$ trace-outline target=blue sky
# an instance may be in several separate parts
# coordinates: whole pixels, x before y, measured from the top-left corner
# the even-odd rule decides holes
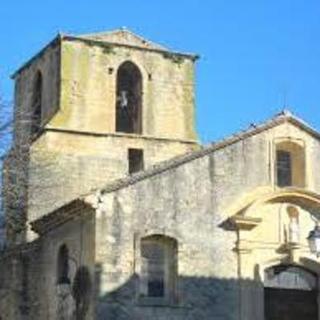
[[[2,2],[0,9],[0,94],[9,100],[12,96],[12,83],[8,77],[14,70],[56,35],[58,31],[77,34],[108,30],[124,26],[151,40],[158,42],[176,50],[199,53],[201,58],[197,66],[197,120],[198,130],[201,140],[205,142],[216,140],[247,127],[250,123],[263,121],[283,109],[285,101],[292,111],[320,130],[320,117],[319,113],[320,99],[320,0],[299,1],[291,0],[228,0],[160,0],[156,1],[144,0],[137,1],[131,0],[114,1],[100,0],[85,1],[81,0],[56,0],[52,1],[34,0],[11,0]]]

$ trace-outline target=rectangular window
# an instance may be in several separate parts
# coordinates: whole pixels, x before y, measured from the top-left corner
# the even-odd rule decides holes
[[[129,149],[128,152],[128,168],[129,174],[135,173],[136,172],[141,171],[145,168],[144,167],[143,150],[139,149]]]
[[[277,185],[280,187],[291,186],[292,184],[292,164],[291,153],[287,151],[281,150],[277,150],[276,154],[277,178]]]
[[[177,260],[177,240],[161,235],[153,235],[142,239],[141,240],[141,258],[140,281],[140,301],[150,305],[155,304],[155,305],[159,304],[176,303]]]

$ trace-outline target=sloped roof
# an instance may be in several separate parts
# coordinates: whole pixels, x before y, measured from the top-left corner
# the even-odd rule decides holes
[[[182,155],[171,158],[170,159],[159,163],[150,168],[111,182],[106,185],[105,187],[100,189],[100,193],[107,193],[115,191],[136,183],[137,182],[143,180],[192,161],[224,148],[245,139],[258,134],[264,131],[271,129],[284,123],[289,123],[303,130],[320,141],[320,133],[304,121],[291,113],[289,110],[284,110],[270,119],[260,124],[250,124],[246,130],[240,131],[226,138],[203,147],[199,150],[190,152]]]
[[[46,233],[51,230],[56,228],[63,224],[67,221],[69,221],[73,219],[83,212],[84,209],[92,209],[92,207],[81,199],[78,198],[70,202],[69,202],[61,207],[56,209],[48,214],[43,216],[40,218],[35,220],[30,223],[32,230],[41,235],[42,234]]]
[[[275,127],[284,123],[289,123],[298,127],[319,140],[320,140],[320,133],[314,129],[301,119],[293,115],[290,111],[285,110],[269,120],[258,125],[251,124],[248,129],[237,133],[225,139],[201,148],[200,150],[181,155],[159,163],[148,169],[113,181],[109,183],[102,189],[92,191],[88,194],[81,196],[65,205],[32,222],[33,228],[36,232],[41,233],[41,230],[45,229],[44,225],[47,225],[47,221],[55,220],[54,216],[60,212],[64,208],[71,208],[80,202],[83,201],[88,204],[84,199],[92,195],[99,193],[103,194],[113,192],[131,185],[143,180],[162,173],[179,166],[205,156],[216,151],[224,148],[245,139]],[[62,216],[58,219],[60,224],[66,221],[71,217]],[[67,210],[63,210],[64,213]]]
[[[122,29],[117,29],[112,31],[102,32],[89,34],[79,35],[78,37],[87,39],[103,41],[111,43],[126,45],[131,46],[138,47],[146,49],[159,50],[163,50],[167,51],[168,48],[150,41],[140,36],[125,28],[120,28]]]

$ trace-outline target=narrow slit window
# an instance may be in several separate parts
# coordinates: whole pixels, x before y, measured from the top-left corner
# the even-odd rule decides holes
[[[139,149],[129,149],[128,152],[128,168],[129,174],[144,170],[144,163],[143,150]]]
[[[37,134],[40,130],[41,126],[42,110],[42,99],[43,83],[42,76],[40,72],[38,72],[36,76],[33,95],[32,104],[31,109],[32,107],[31,113],[32,117],[31,122],[31,135],[33,136]]]
[[[69,271],[69,253],[68,249],[66,245],[62,245],[59,250],[58,256],[57,267],[57,284],[70,284]]]
[[[292,184],[292,164],[291,153],[287,151],[281,150],[277,150],[276,156],[277,158],[277,183],[279,187],[291,186]]]

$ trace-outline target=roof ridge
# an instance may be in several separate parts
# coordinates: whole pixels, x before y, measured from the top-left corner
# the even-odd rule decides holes
[[[170,50],[167,47],[152,41],[139,34],[138,34],[131,30],[126,27],[122,27],[113,30],[87,34],[78,35],[78,37],[88,38],[93,37],[106,36],[115,34],[120,33],[127,33],[141,41],[141,42],[150,46],[156,47],[156,48],[164,50]]]
[[[126,30],[126,31],[131,33],[131,31],[125,27],[120,27],[122,28],[117,28],[112,30],[102,31],[95,32],[86,34],[81,34],[76,36],[82,37],[86,37],[103,35],[107,35],[118,32],[125,30]]]

